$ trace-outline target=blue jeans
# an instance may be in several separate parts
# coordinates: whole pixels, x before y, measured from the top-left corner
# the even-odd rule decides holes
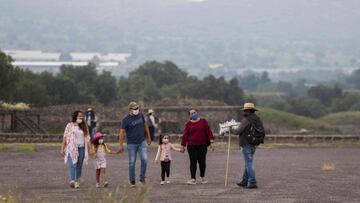
[[[68,157],[69,166],[70,176],[70,181],[74,181],[79,179],[81,177],[83,162],[85,155],[85,147],[82,147],[78,148],[78,150],[79,154],[78,161],[76,164],[73,164],[72,160],[69,153]]]
[[[144,141],[140,144],[127,144],[128,155],[129,159],[129,176],[130,182],[134,182],[135,180],[135,167],[136,163],[137,153],[139,153],[141,160],[141,166],[140,177],[140,181],[145,181],[146,175],[145,177],[147,166],[147,146],[145,141]]]
[[[245,168],[243,176],[242,182],[247,184],[248,186],[251,185],[255,185],[257,184],[255,176],[255,170],[253,164],[253,160],[254,154],[256,150],[256,147],[249,145],[247,145],[242,148],[245,164]]]

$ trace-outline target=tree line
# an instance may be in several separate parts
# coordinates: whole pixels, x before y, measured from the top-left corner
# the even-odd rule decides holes
[[[184,98],[189,98],[219,100],[231,105],[241,104],[244,100],[244,91],[239,87],[239,83],[236,77],[227,82],[223,77],[216,78],[213,74],[201,79],[194,76],[189,76],[188,73],[182,70],[175,64],[169,61],[162,62],[152,61],[147,62],[131,72],[128,77],[123,77],[117,78],[107,71],[98,72],[95,65],[90,63],[85,66],[78,66],[64,65],[60,67],[59,73],[55,75],[48,72],[36,73],[13,66],[11,57],[1,52],[0,55],[0,101],[13,103],[18,102],[24,102],[36,106],[41,106],[65,104],[85,104],[120,105],[124,105],[133,100],[137,101],[152,102],[168,97],[175,99]]]

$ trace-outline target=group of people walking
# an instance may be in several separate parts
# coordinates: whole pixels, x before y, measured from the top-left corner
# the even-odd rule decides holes
[[[140,155],[141,167],[139,178],[140,183],[145,184],[148,159],[147,149],[154,139],[154,133],[158,124],[155,120],[154,115],[154,111],[150,109],[146,117],[140,112],[139,105],[135,102],[131,102],[128,106],[128,112],[121,121],[119,136],[119,147],[117,151],[111,151],[104,142],[104,135],[99,132],[95,133],[87,123],[84,118],[84,114],[80,111],[75,111],[72,115],[72,121],[66,125],[61,151],[65,163],[69,162],[69,172],[70,186],[74,188],[80,188],[79,179],[81,175],[83,163],[88,161],[89,155],[93,155],[94,157],[96,172],[96,187],[107,187],[108,183],[106,175],[106,154],[117,154],[125,152],[124,143],[126,139],[126,148],[128,155],[128,173],[130,185],[135,188],[136,183],[135,167],[138,153]],[[214,137],[211,129],[206,119],[200,117],[196,108],[189,108],[188,113],[189,119],[186,123],[184,129],[180,147],[175,147],[170,141],[170,136],[164,133],[160,134],[155,162],[161,164],[161,185],[170,183],[170,168],[172,160],[171,151],[173,150],[183,153],[187,150],[189,157],[191,179],[185,183],[192,185],[200,183],[205,185],[208,181],[206,177],[206,157],[208,148],[214,150]],[[257,110],[253,103],[245,103],[243,108],[244,116],[239,125],[232,128],[230,133],[239,134],[239,142],[244,156],[245,166],[244,173],[241,181],[237,184],[242,187],[249,188],[257,188],[257,183],[253,163],[253,157],[256,150],[256,145],[250,144],[246,138],[254,124],[263,126],[261,120],[255,113]],[[200,175],[200,181],[196,177],[197,165],[199,165]]]

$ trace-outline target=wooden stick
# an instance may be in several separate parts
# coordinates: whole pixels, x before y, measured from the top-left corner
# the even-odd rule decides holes
[[[228,136],[228,149],[227,158],[226,167],[225,182],[225,188],[228,184],[228,176],[229,166],[230,150],[231,144],[230,146],[231,142],[231,136],[230,132],[226,132],[226,133]]]

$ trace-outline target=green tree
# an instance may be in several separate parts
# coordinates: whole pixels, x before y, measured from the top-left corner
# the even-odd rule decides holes
[[[147,62],[134,71],[130,73],[130,77],[135,75],[146,76],[150,77],[156,84],[156,86],[160,88],[164,85],[172,85],[180,82],[186,79],[187,75],[187,73],[179,68],[178,69],[177,65],[169,61],[164,61],[166,62],[162,63],[155,61],[149,61],[151,62]]]
[[[11,63],[13,61],[11,57],[0,51],[0,100],[11,102],[13,101],[14,88],[19,78],[19,75],[21,71],[18,67],[13,67]]]

